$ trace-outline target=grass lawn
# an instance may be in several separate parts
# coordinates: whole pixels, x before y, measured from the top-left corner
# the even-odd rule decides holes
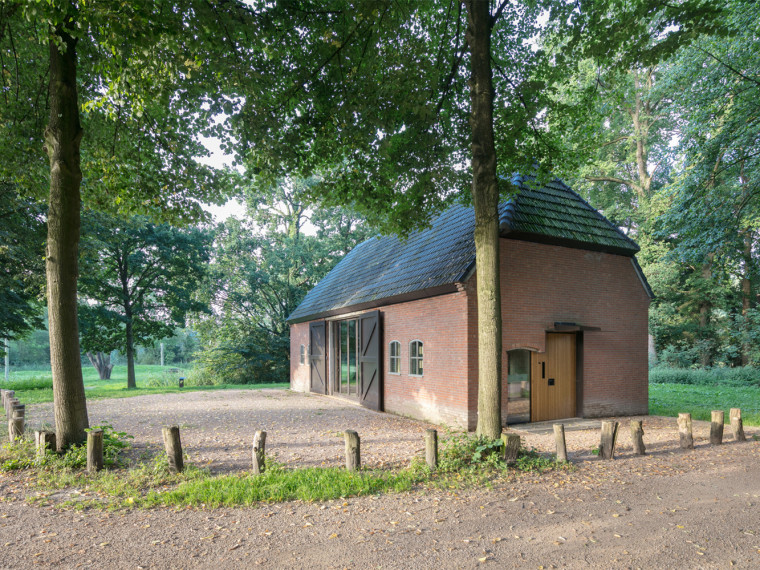
[[[678,413],[691,413],[693,419],[710,421],[712,410],[725,410],[725,423],[729,422],[729,409],[737,407],[742,410],[742,417],[744,425],[760,426],[760,387],[737,387],[649,383],[649,413],[653,415],[670,416],[677,417]]]
[[[179,368],[179,373],[169,372],[175,367],[154,365],[139,365],[135,366],[137,388],[130,390],[126,389],[127,379],[127,366],[115,366],[110,380],[100,380],[96,370],[90,366],[83,366],[83,376],[87,399],[131,397],[140,395],[229,389],[289,388],[289,383],[267,384],[197,386],[178,388],[178,378],[187,374],[188,370]],[[11,372],[8,385],[0,379],[0,387],[14,389],[17,397],[22,403],[29,404],[53,401],[52,378],[50,369],[17,371]]]

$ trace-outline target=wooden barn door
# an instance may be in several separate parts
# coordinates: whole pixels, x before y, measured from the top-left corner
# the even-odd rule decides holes
[[[532,353],[531,382],[532,393],[531,402],[531,421],[542,421],[574,417],[576,413],[576,335],[572,333],[547,333],[545,353]]]
[[[358,318],[359,324],[359,400],[362,405],[371,409],[379,411],[383,409],[382,360],[381,349],[382,343],[380,311],[363,314]]]
[[[327,394],[327,384],[326,380],[327,376],[326,341],[326,321],[310,322],[309,334],[310,354],[309,352],[310,368],[310,391],[321,394]]]

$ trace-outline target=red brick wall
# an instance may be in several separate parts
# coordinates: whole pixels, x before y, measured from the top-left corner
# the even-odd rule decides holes
[[[384,360],[385,410],[391,412],[425,419],[437,423],[465,428],[469,427],[468,367],[469,363],[468,344],[468,323],[467,296],[464,291],[425,299],[392,305],[382,308],[385,344],[383,348]],[[420,340],[424,342],[423,377],[409,376],[409,343],[413,340]],[[393,339],[401,343],[401,375],[389,374],[388,346]]]
[[[581,361],[582,401],[578,402],[583,417],[610,415],[644,414],[648,412],[648,369],[647,340],[649,299],[629,257],[506,239],[501,240],[501,268],[503,315],[503,348],[535,347],[542,351],[545,347],[545,331],[553,326],[554,322],[572,322],[602,329],[597,332],[583,331]],[[505,362],[503,374],[505,383],[507,368]]]
[[[305,358],[304,364],[300,364],[300,349],[301,345],[307,346],[309,342],[309,322],[294,324],[290,326],[290,381],[291,389],[295,391],[308,392],[310,388],[310,374],[308,358]]]

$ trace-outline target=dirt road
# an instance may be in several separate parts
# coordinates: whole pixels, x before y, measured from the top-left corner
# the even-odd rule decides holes
[[[708,423],[695,422],[696,450],[680,452],[674,419],[644,418],[648,456],[632,456],[627,433],[620,438],[618,459],[604,462],[589,452],[598,441],[598,430],[568,432],[568,448],[576,469],[570,472],[514,476],[487,489],[466,491],[440,490],[357,498],[318,504],[288,503],[247,509],[87,512],[28,506],[22,477],[0,476],[0,567],[127,568],[456,568],[490,567],[541,568],[760,568],[760,441],[731,442],[712,448],[707,442]],[[248,469],[252,429],[268,428],[278,460],[292,465],[339,464],[342,451],[341,429],[353,428],[366,435],[368,463],[378,466],[405,464],[419,449],[426,424],[366,410],[336,400],[277,391],[194,393],[91,402],[92,423],[106,421],[134,435],[137,448],[159,448],[161,423],[179,422],[190,459],[221,473]],[[527,445],[549,450],[553,444],[552,435],[525,435]],[[47,405],[32,407],[31,416],[44,423],[50,411]]]
[[[620,476],[617,466],[611,475],[603,461],[587,462],[572,473],[520,477],[491,489],[459,493],[440,491],[350,499],[322,504],[287,503],[250,509],[198,510],[159,510],[110,513],[62,511],[28,506],[21,501],[23,490],[13,491],[11,483],[5,479],[0,507],[0,563],[4,569],[54,565],[69,568],[186,568],[471,568],[479,566],[527,568],[729,568],[759,568],[760,560],[760,442],[697,449],[688,454],[700,454],[700,469]],[[671,461],[680,464],[687,453],[673,452]],[[645,465],[651,458],[631,458]]]

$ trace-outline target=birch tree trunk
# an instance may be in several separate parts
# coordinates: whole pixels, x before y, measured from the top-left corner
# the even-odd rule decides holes
[[[80,164],[80,145],[82,130],[80,125],[76,78],[76,41],[62,24],[50,30],[49,49],[50,64],[49,77],[49,123],[45,131],[45,147],[50,163],[50,186],[46,262],[47,294],[49,313],[49,331],[57,447],[61,450],[85,440],[88,420],[81,365],[77,313],[78,248],[80,228],[80,186],[82,175]],[[56,38],[61,40],[59,48]]]

